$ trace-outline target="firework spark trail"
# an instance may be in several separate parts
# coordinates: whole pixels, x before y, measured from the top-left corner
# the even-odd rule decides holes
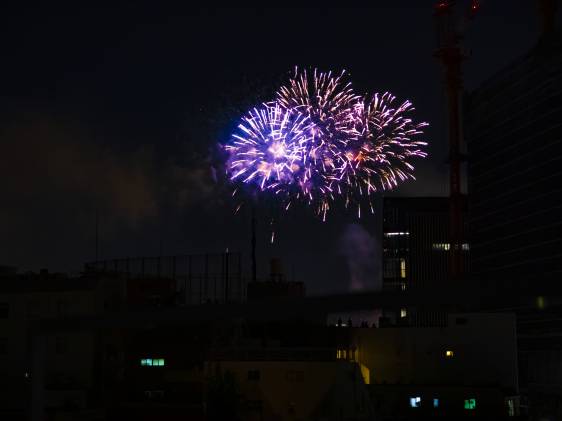
[[[323,220],[336,203],[356,207],[359,219],[364,204],[374,213],[371,197],[376,191],[393,189],[401,182],[414,178],[414,167],[409,161],[413,158],[427,156],[422,148],[428,144],[418,139],[427,123],[417,123],[407,116],[414,110],[411,102],[406,101],[394,107],[395,97],[388,92],[367,97],[355,95],[344,71],[336,77],[330,73],[297,71],[277,92],[276,100],[254,109],[244,116],[226,149],[230,156],[227,166],[227,170],[233,182],[257,186],[259,191],[272,191],[287,211],[293,202],[302,202],[313,207]]]

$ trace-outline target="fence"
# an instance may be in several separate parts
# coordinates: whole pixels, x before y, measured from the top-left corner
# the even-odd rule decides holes
[[[242,276],[242,259],[240,253],[222,253],[218,254],[201,254],[114,259],[85,263],[85,272],[114,276],[125,277],[128,281],[133,283],[137,280],[173,280],[176,287],[176,293],[179,298],[180,304],[189,305],[208,303],[240,302],[245,300],[246,292],[246,282]]]

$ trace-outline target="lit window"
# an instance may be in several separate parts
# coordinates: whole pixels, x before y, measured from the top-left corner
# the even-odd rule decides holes
[[[445,353],[445,357],[448,358],[453,358],[454,354],[455,353],[451,350],[446,350]]]
[[[363,378],[365,384],[370,384],[370,370],[365,365],[361,364],[360,363],[360,368],[361,374]]]
[[[401,283],[401,290],[404,291],[406,290],[406,283]]]
[[[446,251],[450,250],[450,243],[436,243],[432,244],[432,250]]]
[[[346,349],[340,349],[342,350],[337,350],[337,359],[347,359],[348,357],[348,353]],[[349,358],[352,358],[352,352],[350,349],[349,354]]]
[[[470,250],[470,245],[467,243],[463,243],[461,246],[462,250],[466,251]]]
[[[400,261],[400,277],[402,278],[406,278],[406,260],[403,258],[401,258]]]
[[[511,398],[507,400],[508,406],[508,416],[510,417],[514,417],[515,415],[515,408],[514,399],[511,399]]]
[[[469,399],[465,399],[464,402],[464,409],[469,410],[474,410],[476,406],[476,400],[473,398]]]
[[[544,309],[546,304],[545,299],[543,296],[538,296],[536,300],[537,307],[540,309]]]
[[[409,232],[386,232],[388,233],[384,233],[385,238],[386,237],[403,236],[408,236],[409,234]]]
[[[434,408],[438,408],[439,406],[439,400],[438,398],[434,398],[433,401],[433,406]]]
[[[407,310],[406,308],[402,308],[400,311],[400,316],[401,318],[405,318],[407,315]]]
[[[144,358],[146,359],[141,359],[141,366],[165,366],[165,361],[164,359],[160,359]]]
[[[416,408],[421,406],[421,397],[413,397],[411,398],[410,399],[410,405],[412,408]]]

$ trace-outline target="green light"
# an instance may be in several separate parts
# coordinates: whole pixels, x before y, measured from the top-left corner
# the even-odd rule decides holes
[[[141,366],[149,366],[156,367],[161,366],[159,367],[165,366],[165,359],[159,358],[161,359],[157,359],[145,358],[146,359],[141,359]]]
[[[544,297],[542,296],[538,296],[536,299],[536,303],[538,308],[542,310],[543,309],[544,309],[546,305],[546,301]]]
[[[473,398],[469,399],[465,399],[464,402],[464,409],[468,410],[472,410],[475,409],[476,405],[476,400]]]

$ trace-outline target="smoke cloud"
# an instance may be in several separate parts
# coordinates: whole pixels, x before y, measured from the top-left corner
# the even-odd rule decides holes
[[[70,120],[37,114],[31,114],[12,120],[11,124],[0,127],[1,152],[0,157],[0,264],[12,264],[24,269],[37,269],[41,267],[68,270],[69,261],[76,270],[83,262],[94,258],[95,214],[99,215],[105,243],[119,246],[119,240],[128,237],[132,242],[135,237],[132,233],[145,229],[151,222],[163,217],[168,208],[181,209],[198,201],[205,202],[205,198],[213,193],[214,183],[204,161],[199,166],[165,160],[159,165],[152,147],[137,147],[132,150],[118,150],[109,142],[97,139],[85,128]]]
[[[375,289],[380,288],[378,269],[380,265],[377,260],[377,243],[374,237],[363,227],[357,224],[350,224],[345,229],[341,239],[341,254],[345,256],[349,273],[350,281],[350,290],[355,291],[366,289]]]

